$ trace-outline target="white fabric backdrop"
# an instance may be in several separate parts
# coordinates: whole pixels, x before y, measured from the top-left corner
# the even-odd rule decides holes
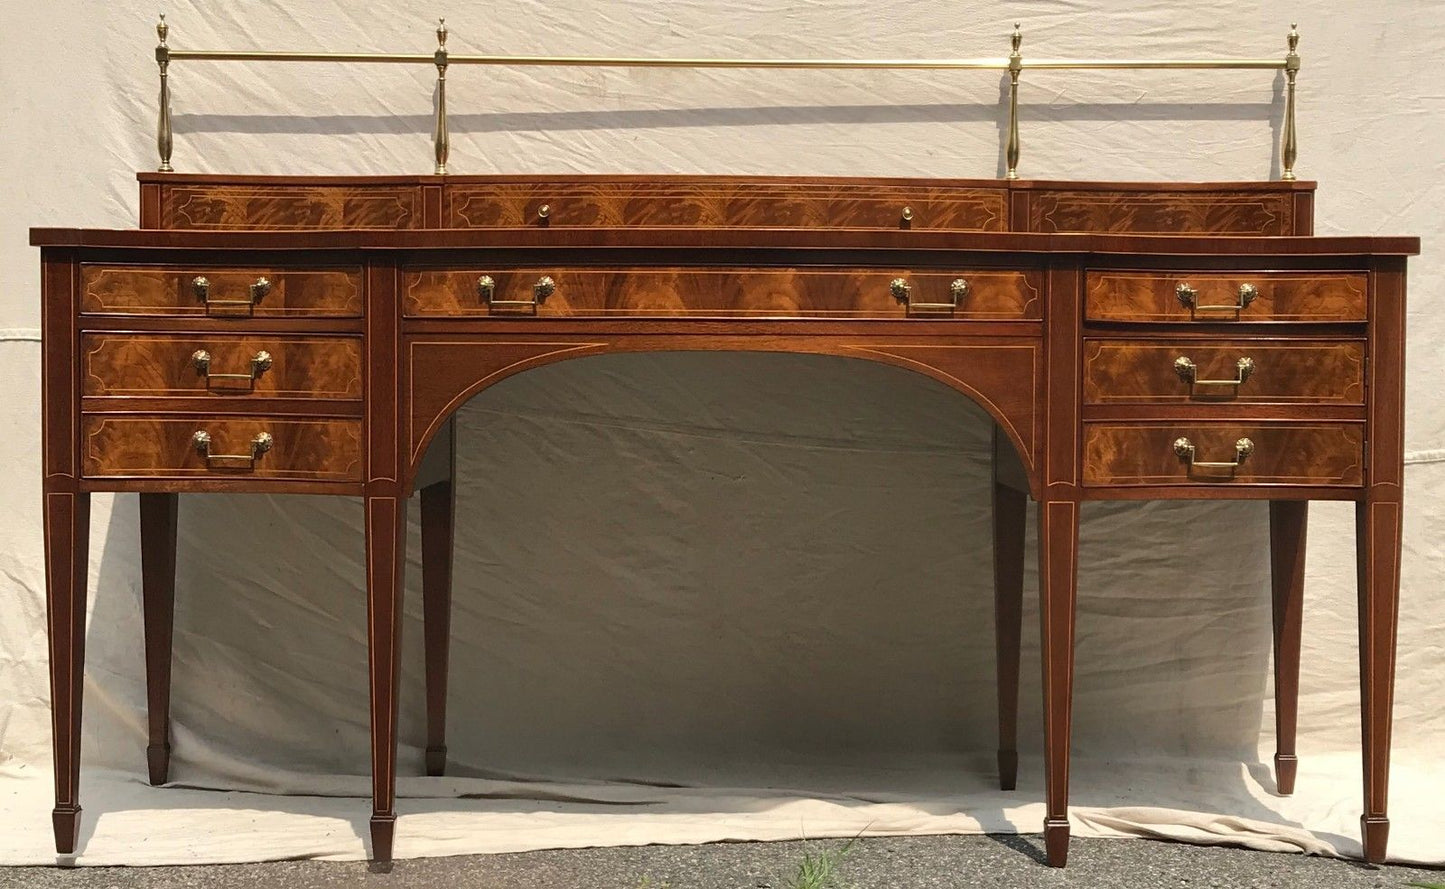
[[[670,354],[583,359],[512,378],[463,409],[450,735],[454,778],[419,779],[423,728],[417,561],[408,574],[398,856],[582,845],[911,832],[1038,831],[1042,817],[1035,612],[1026,617],[1020,790],[994,791],[986,419],[981,411],[929,380],[895,368],[810,356]],[[1020,0],[1008,13],[981,2],[562,2],[501,1],[445,6],[454,52],[883,57],[1001,55],[1013,16],[1025,22],[1025,53],[1113,57],[1278,56],[1291,17],[1302,23],[1301,176],[1321,180],[1316,227],[1321,234],[1421,234],[1426,252],[1410,267],[1408,489],[1392,805],[1392,856],[1445,863],[1445,770],[1438,761],[1445,605],[1440,600],[1445,405],[1437,382],[1441,264],[1445,26],[1438,2],[1217,2],[1206,12],[1156,0],[1098,4]],[[181,506],[171,788],[147,787],[135,497],[95,498],[81,863],[157,863],[364,855],[368,765],[361,510],[356,500],[192,495]],[[1274,797],[1265,506],[1253,503],[1091,504],[1083,514],[1073,780],[1076,833],[1168,836],[1357,855],[1360,804],[1352,511],[1345,503],[1312,506],[1296,797]],[[154,168],[153,3],[5,2],[0,7],[4,175],[0,204],[0,459],[7,470],[0,537],[0,862],[53,862],[38,445],[38,254],[25,243],[29,225],[134,226],[135,170]],[[454,69],[450,97],[454,172],[652,172],[997,176],[1006,114],[997,74]],[[173,69],[177,170],[284,174],[429,172],[430,68],[177,63]],[[1177,181],[1277,176],[1282,80],[1255,73],[1029,73],[1022,94],[1024,176]],[[172,46],[429,52],[434,24],[414,2],[215,2],[170,3]]]

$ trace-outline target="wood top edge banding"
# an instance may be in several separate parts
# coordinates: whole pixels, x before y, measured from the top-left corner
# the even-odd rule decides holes
[[[877,229],[832,230],[784,228],[727,229],[682,227],[615,229],[571,227],[529,228],[376,230],[322,229],[295,231],[31,228],[31,246],[89,248],[173,248],[258,250],[291,248],[371,250],[486,249],[520,247],[535,249],[617,248],[766,249],[941,250],[1118,255],[1237,255],[1316,256],[1417,255],[1421,250],[1419,237],[1393,236],[1318,237],[1314,236],[1251,236],[920,231]]]

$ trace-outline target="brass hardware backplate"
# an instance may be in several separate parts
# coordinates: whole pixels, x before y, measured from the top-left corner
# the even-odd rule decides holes
[[[274,439],[268,432],[261,432],[252,438],[250,454],[215,454],[211,452],[212,439],[209,433],[204,430],[197,430],[192,437],[192,445],[209,466],[219,461],[246,461],[251,469],[259,459],[273,447]]]
[[[1254,453],[1255,446],[1252,440],[1246,437],[1238,439],[1235,445],[1235,460],[1231,462],[1208,462],[1195,460],[1196,447],[1188,437],[1179,437],[1173,443],[1173,450],[1177,457],[1191,469],[1237,469]]]
[[[907,279],[900,277],[892,280],[889,285],[890,293],[898,302],[906,304],[909,311],[952,311],[958,308],[962,300],[969,294],[970,286],[965,278],[956,278],[949,284],[950,302],[912,302],[912,286]]]
[[[496,308],[517,308],[522,307],[535,309],[556,291],[555,279],[545,275],[539,278],[532,288],[532,298],[520,300],[500,300],[495,298],[496,286],[495,280],[489,275],[483,275],[478,279],[477,286],[479,296],[490,306]]]
[[[1192,386],[1217,386],[1238,387],[1243,385],[1256,370],[1254,359],[1247,357],[1241,357],[1236,362],[1236,379],[1201,379],[1197,377],[1198,370],[1196,364],[1186,356],[1179,356],[1173,366],[1176,373],[1184,382]]]
[[[1176,297],[1181,304],[1193,312],[1240,312],[1247,308],[1258,296],[1258,290],[1255,285],[1247,283],[1239,285],[1236,303],[1218,305],[1198,303],[1198,291],[1188,283],[1181,282],[1175,289]]]

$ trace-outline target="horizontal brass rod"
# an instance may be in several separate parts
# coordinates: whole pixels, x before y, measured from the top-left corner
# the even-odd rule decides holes
[[[735,68],[758,69],[848,69],[945,70],[950,69],[1009,70],[1009,60],[1005,58],[893,60],[803,59],[702,59],[668,58],[506,56],[447,54],[448,64],[532,67]],[[433,64],[436,58],[429,54],[170,50],[169,60],[394,63]],[[1080,69],[1284,69],[1284,60],[1256,59],[1208,60],[1113,60],[1023,59],[1022,69],[1051,70]]]
[[[555,57],[468,55],[448,53],[447,63],[501,66],[727,68],[898,69],[1008,69],[1008,59],[863,60],[825,59],[705,59],[594,57]],[[434,55],[427,54],[237,51],[170,50],[169,60],[321,62],[405,63],[434,63]]]
[[[686,68],[817,69],[983,69],[1006,70],[1009,62],[1004,58],[966,59],[869,60],[831,59],[714,59],[591,57],[550,57],[450,55],[451,63],[504,66],[626,67]]]
[[[169,50],[169,60],[240,61],[334,62],[393,63],[420,63],[431,64],[434,60],[432,54],[347,53],[315,52],[231,51],[212,51],[178,50]]]
[[[1021,66],[1025,69],[1083,70],[1088,69],[1284,69],[1287,63],[1282,59],[1230,59],[1208,60],[1083,60],[1061,59],[1023,59]]]

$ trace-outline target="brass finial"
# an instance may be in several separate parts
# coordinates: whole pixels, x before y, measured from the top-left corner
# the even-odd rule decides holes
[[[1008,139],[1006,147],[1006,178],[1012,180],[1018,178],[1017,168],[1020,155],[1020,146],[1018,112],[1018,99],[1019,79],[1022,68],[1021,41],[1022,43],[1021,24],[1016,21],[1011,37],[1011,50],[1008,60],[1008,69],[1010,77],[1009,92],[1009,116]]]
[[[169,28],[165,20],[165,13],[160,13],[156,27],[159,43],[155,50],[155,56],[158,67],[160,86],[158,102],[159,106],[157,124],[157,147],[159,158],[158,171],[169,172],[173,169],[170,162],[173,144],[168,71],[170,56],[167,40]]]
[[[434,136],[435,174],[446,174],[449,151],[449,139],[446,104],[446,73],[449,61],[446,47],[447,31],[444,18],[439,18],[436,32],[438,47],[434,53],[434,63],[437,69],[437,92]]]
[[[1294,169],[1298,154],[1298,142],[1296,128],[1296,84],[1298,73],[1301,67],[1301,59],[1297,51],[1300,36],[1297,29],[1297,23],[1291,23],[1291,29],[1287,37],[1288,52],[1285,59],[1286,91],[1286,102],[1282,154],[1283,167],[1281,179],[1287,181],[1294,181],[1297,177]]]

